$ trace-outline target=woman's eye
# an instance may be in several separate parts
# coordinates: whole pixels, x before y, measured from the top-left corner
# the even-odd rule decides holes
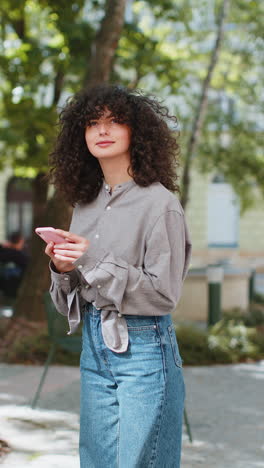
[[[88,126],[92,127],[90,126],[96,126],[97,125],[97,121],[90,121],[88,125]]]

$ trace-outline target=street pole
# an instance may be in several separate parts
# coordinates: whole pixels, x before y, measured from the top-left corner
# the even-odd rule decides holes
[[[253,302],[254,298],[254,285],[256,273],[256,270],[252,268],[249,281],[249,304]]]
[[[208,327],[213,325],[221,319],[221,287],[223,279],[224,273],[223,268],[219,266],[209,265],[207,268],[208,293]]]

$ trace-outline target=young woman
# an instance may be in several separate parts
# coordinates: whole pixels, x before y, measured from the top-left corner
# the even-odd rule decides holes
[[[74,207],[70,231],[57,230],[65,239],[65,243],[47,245],[46,252],[51,258],[51,296],[59,312],[67,316],[71,334],[83,319],[83,344],[80,362],[81,374],[80,448],[81,468],[180,468],[182,421],[185,393],[181,360],[171,316],[180,297],[182,285],[189,264],[191,247],[183,210],[174,192],[178,191],[176,170],[178,163],[178,145],[173,128],[168,123],[177,123],[176,118],[170,117],[167,110],[153,98],[118,86],[102,85],[78,94],[67,103],[60,116],[61,130],[51,157],[51,175],[56,187]]]

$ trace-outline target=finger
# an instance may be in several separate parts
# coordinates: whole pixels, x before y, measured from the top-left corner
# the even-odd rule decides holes
[[[56,229],[56,232],[60,235],[64,237],[69,239],[70,241],[75,242],[82,242],[84,238],[73,233],[59,229]]]
[[[54,244],[53,242],[49,242],[46,247],[45,249],[45,253],[49,256],[53,255],[53,250]]]
[[[69,257],[79,258],[83,253],[83,252],[76,251],[64,250],[58,249],[54,249],[54,253],[55,255],[57,254],[62,256]]]
[[[76,244],[72,242],[63,244],[65,243],[56,244],[54,250],[72,250],[70,251],[76,250],[80,250],[80,244],[78,243]]]
[[[66,263],[71,263],[71,264],[75,262],[76,260],[76,258],[72,257],[67,257],[57,254],[55,254],[54,257],[59,260],[64,261]]]

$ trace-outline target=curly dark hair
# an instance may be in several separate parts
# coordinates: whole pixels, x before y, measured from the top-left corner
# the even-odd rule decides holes
[[[118,85],[108,85],[104,84],[83,90],[69,99],[59,115],[60,130],[53,150],[50,155],[50,179],[65,198],[69,202],[73,205],[77,203],[89,203],[97,197],[103,182],[103,173],[97,158],[92,155],[87,147],[85,139],[85,130],[90,121],[99,119],[107,108],[118,122],[127,124],[131,130],[131,139],[130,152],[131,162],[128,170],[129,174],[139,186],[148,186],[154,182],[160,182],[169,190],[173,192],[180,191],[177,182],[178,177],[176,170],[179,165],[179,152],[177,124],[177,118],[170,115],[167,108],[154,97],[144,95],[138,90],[130,90]]]

